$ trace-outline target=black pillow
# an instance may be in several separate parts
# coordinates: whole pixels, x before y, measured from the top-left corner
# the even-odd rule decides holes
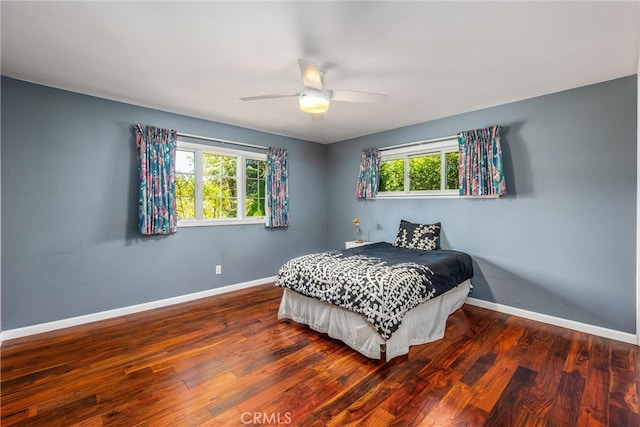
[[[428,250],[440,249],[440,236],[441,224],[440,222],[433,224],[415,224],[401,219],[399,230],[394,245],[396,246],[413,249]]]

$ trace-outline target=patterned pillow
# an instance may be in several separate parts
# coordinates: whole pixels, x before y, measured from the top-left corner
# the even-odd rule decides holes
[[[440,222],[433,224],[415,224],[401,219],[399,230],[394,245],[396,246],[413,249],[428,250],[440,249],[440,236],[441,224]]]

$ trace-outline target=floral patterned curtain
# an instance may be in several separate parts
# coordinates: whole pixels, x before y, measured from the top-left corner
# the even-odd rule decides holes
[[[135,128],[137,150],[139,181],[140,185],[139,192],[139,227],[141,235],[162,235],[175,233],[177,229],[177,222],[175,192],[175,158],[177,131],[137,124]]]
[[[267,154],[266,189],[265,202],[265,207],[266,227],[272,228],[283,227],[287,227],[289,223],[288,206],[289,202],[288,185],[288,152],[285,148],[269,147]]]
[[[458,133],[459,153],[459,190],[461,196],[499,196],[507,194],[504,176],[502,152],[500,136],[501,126],[496,125],[488,128],[465,131]]]
[[[369,199],[374,198],[378,191],[380,170],[380,153],[378,149],[374,148],[366,148],[361,150],[361,159],[358,179],[356,189],[356,197],[359,198]]]

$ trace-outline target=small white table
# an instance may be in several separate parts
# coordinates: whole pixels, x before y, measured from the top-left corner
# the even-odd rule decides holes
[[[345,244],[345,248],[347,249],[361,246],[368,245],[373,243],[375,242],[365,241],[346,241]]]

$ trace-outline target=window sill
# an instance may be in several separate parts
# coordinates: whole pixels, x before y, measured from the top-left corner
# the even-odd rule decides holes
[[[255,217],[257,218],[243,219],[229,219],[207,220],[197,220],[191,219],[178,221],[178,227],[200,227],[215,226],[238,225],[253,225],[251,224],[259,225],[257,224],[265,225],[265,217]]]
[[[384,194],[378,193],[374,199],[419,199],[442,198],[462,198],[458,192],[452,193],[442,193],[417,193],[413,194],[409,193],[390,193]]]

